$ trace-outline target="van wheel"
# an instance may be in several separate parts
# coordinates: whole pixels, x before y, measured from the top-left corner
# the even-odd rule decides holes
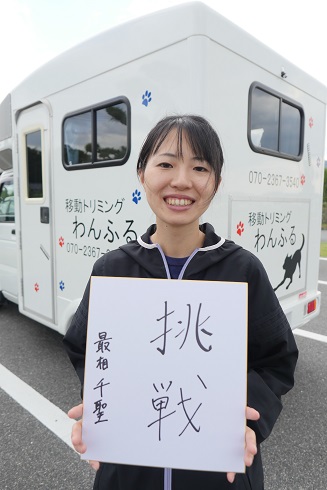
[[[1,291],[0,292],[0,306],[4,305],[6,303],[6,299]]]

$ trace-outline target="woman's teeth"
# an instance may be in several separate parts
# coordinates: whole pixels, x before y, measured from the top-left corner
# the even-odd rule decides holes
[[[167,204],[177,206],[187,206],[192,204],[192,201],[188,199],[187,199],[168,198],[166,200]]]

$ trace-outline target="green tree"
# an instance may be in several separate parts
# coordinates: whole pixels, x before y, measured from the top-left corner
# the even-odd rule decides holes
[[[127,116],[126,112],[122,109],[117,106],[119,105],[115,106],[111,106],[106,108],[106,112],[111,116],[111,118],[119,122],[124,125],[127,125]]]
[[[327,202],[327,169],[325,166],[324,173],[324,180],[323,197],[323,202]]]

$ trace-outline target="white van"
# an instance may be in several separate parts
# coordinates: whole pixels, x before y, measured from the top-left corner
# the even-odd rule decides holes
[[[136,238],[154,220],[136,176],[135,166],[139,149],[147,133],[162,116],[173,113],[195,113],[205,116],[217,130],[223,144],[226,162],[222,184],[213,204],[204,218],[213,224],[218,234],[235,241],[257,255],[264,265],[292,327],[298,327],[317,315],[320,309],[318,278],[327,90],[324,86],[203,4],[192,2],[137,19],[103,33],[66,52],[40,68],[13,91],[0,106],[0,161],[3,148],[12,148],[17,242],[17,280],[14,284],[8,272],[16,263],[13,257],[0,256],[0,286],[4,296],[17,302],[22,313],[62,333],[66,330],[79,303],[94,261],[107,251]],[[8,225],[6,241],[14,243],[13,224]],[[9,224],[2,222],[0,228]]]

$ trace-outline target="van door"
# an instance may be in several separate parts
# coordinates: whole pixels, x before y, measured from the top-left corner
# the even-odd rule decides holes
[[[12,172],[4,172],[0,178],[0,290],[6,298],[17,303],[18,301],[17,259],[16,242],[15,217],[14,206],[14,189],[13,176]],[[1,293],[0,300],[1,302]]]
[[[19,307],[27,313],[32,313],[41,316],[48,320],[53,320],[54,313],[53,294],[53,253],[51,223],[50,168],[50,144],[49,117],[48,108],[42,103],[20,112],[17,125],[18,133],[18,152],[20,204],[21,254],[22,286],[22,296]]]

